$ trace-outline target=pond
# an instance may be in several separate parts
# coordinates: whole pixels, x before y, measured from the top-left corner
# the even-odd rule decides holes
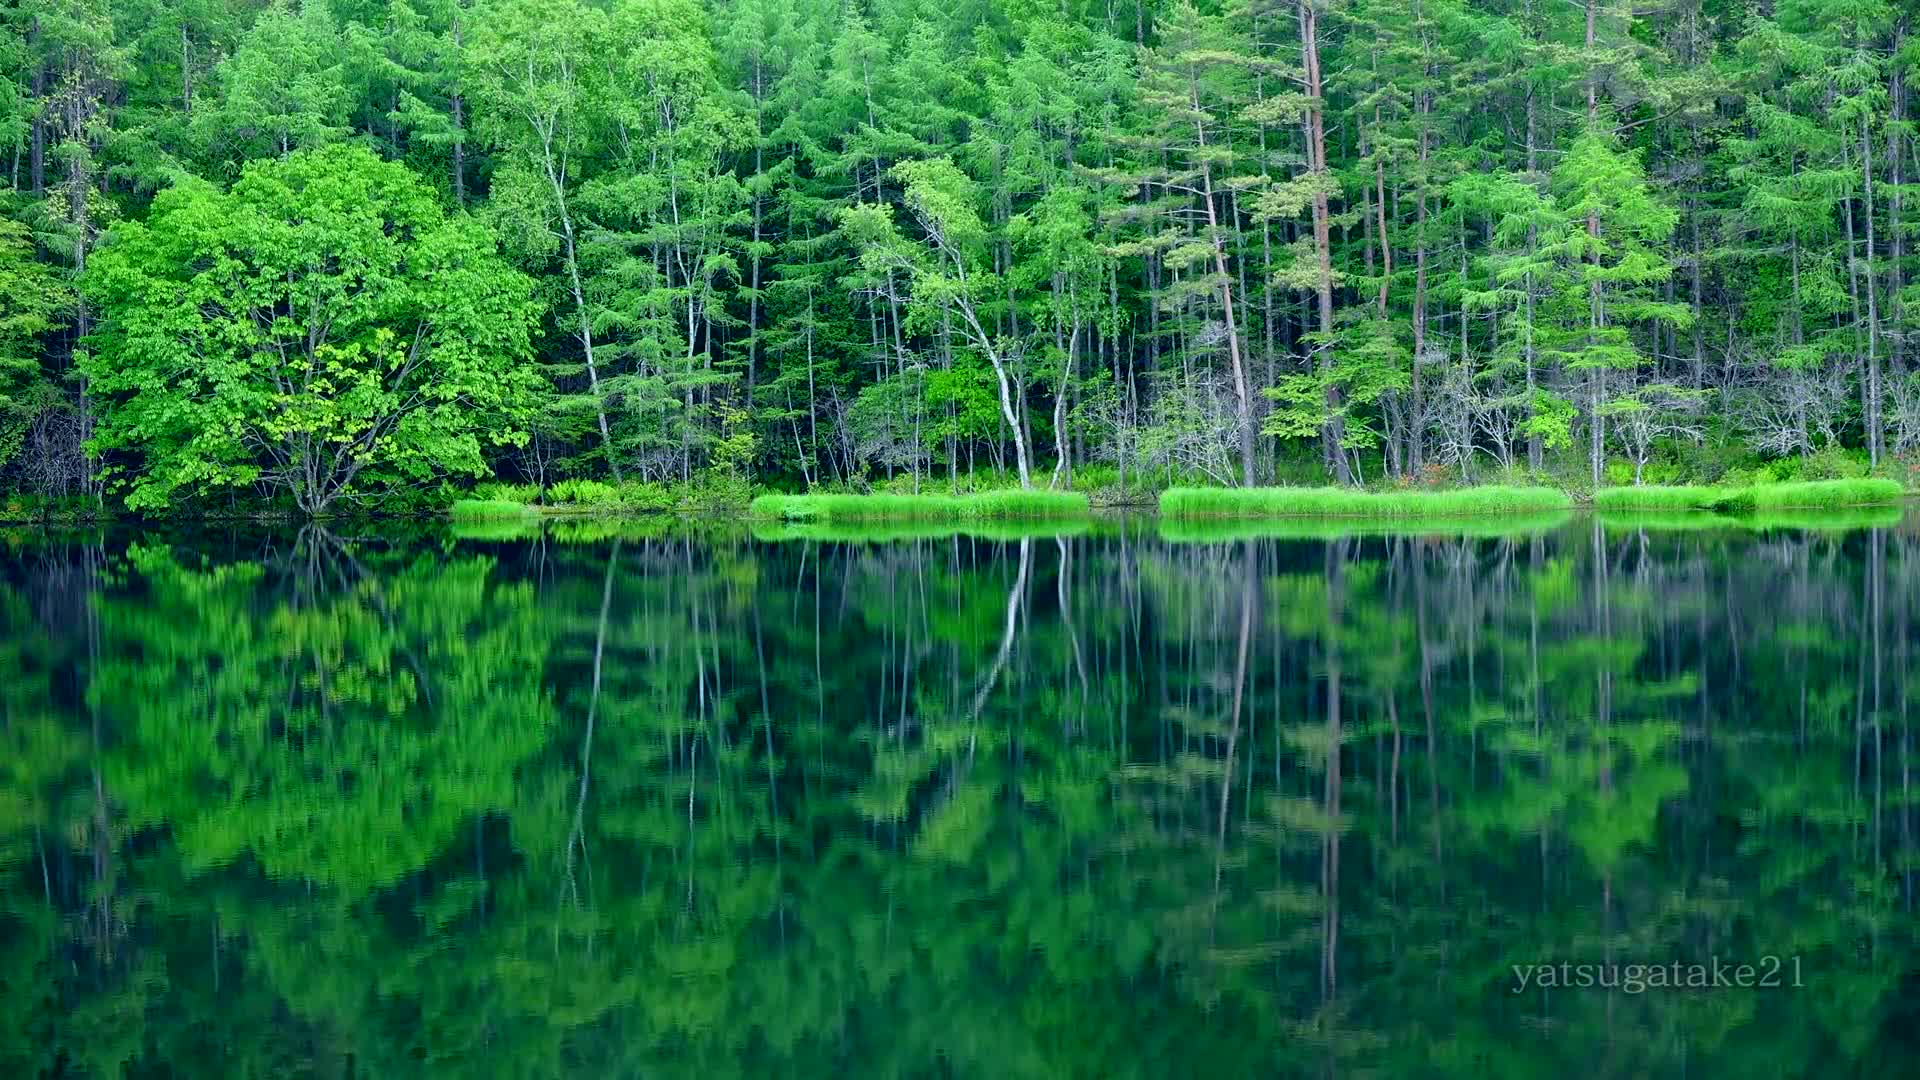
[[[1054,534],[815,534],[714,525],[568,523],[471,535],[380,527],[86,536],[0,533],[0,1073],[9,1076],[1427,1076],[1901,1075],[1920,1061],[1915,901],[1920,533],[1882,522],[1755,528],[1694,521],[1618,525],[1581,517],[1510,536],[1180,534],[1134,519]]]

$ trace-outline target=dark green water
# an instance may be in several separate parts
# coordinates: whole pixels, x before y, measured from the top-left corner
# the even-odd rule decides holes
[[[1052,1076],[1900,1076],[1920,1071],[1915,899],[1920,535],[1901,529],[1631,532],[1579,520],[1536,536],[1166,541],[1149,525],[1054,538],[898,536],[879,543],[756,538],[743,531],[560,527],[540,538],[248,533],[55,539],[0,533],[0,1076],[389,1077]]]

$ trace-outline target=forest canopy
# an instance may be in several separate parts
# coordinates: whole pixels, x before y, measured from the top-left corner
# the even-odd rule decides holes
[[[0,23],[0,128],[11,147],[0,202],[0,486],[22,498],[177,505],[224,491],[313,512],[422,492],[449,476],[803,489],[884,482],[1073,484],[1089,468],[1132,483],[1441,482],[1529,472],[1567,485],[1904,471],[1920,440],[1920,384],[1912,369],[1916,42],[1910,5],[1826,0],[1533,3],[1529,0],[1136,0],[1135,4],[786,0],[133,0],[13,0]]]

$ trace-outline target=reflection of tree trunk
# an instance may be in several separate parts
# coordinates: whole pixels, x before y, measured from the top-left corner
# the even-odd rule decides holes
[[[1387,792],[1390,803],[1390,842],[1397,847],[1398,837],[1398,813],[1400,764],[1402,748],[1402,738],[1397,710],[1397,702],[1393,692],[1386,694],[1386,703],[1391,730],[1392,742],[1391,763]]]
[[[969,710],[969,722],[976,722],[987,699],[996,685],[1008,661],[1017,626],[1021,600],[1024,594],[1031,565],[1031,540],[1023,538],[1020,542],[1020,558],[1016,579],[1008,594],[1003,635],[993,663],[977,689]],[[969,734],[969,757],[975,749],[975,734]]]
[[[577,904],[579,891],[573,875],[576,849],[585,862],[584,831],[584,807],[590,784],[590,763],[597,718],[597,709],[602,683],[603,662],[614,576],[622,542],[616,537],[609,555],[603,580],[602,599],[597,622],[586,724],[582,742],[580,776],[573,824],[566,844],[565,869],[568,890]]]
[[[1612,750],[1610,734],[1612,695],[1611,673],[1603,650],[1602,658],[1596,666],[1596,714],[1599,727],[1596,750],[1598,757],[1598,782],[1603,807],[1612,790]],[[1598,641],[1603,645],[1612,641],[1609,600],[1607,595],[1609,563],[1600,524],[1597,519],[1592,526],[1593,590]],[[1602,869],[1602,893],[1601,930],[1607,944],[1604,960],[1612,962],[1611,911],[1611,865]]]
[[[771,821],[779,822],[778,784],[775,766],[775,751],[771,709],[768,689],[767,664],[758,606],[754,606],[752,620],[761,712],[765,738],[766,768],[769,796],[769,816]],[[774,852],[776,883],[783,879],[783,850],[780,830],[776,828],[772,836]],[[786,929],[784,916],[785,904],[783,899],[776,905],[777,917],[784,946]]]
[[[1230,722],[1226,748],[1226,758],[1218,802],[1216,856],[1214,867],[1214,906],[1218,906],[1224,860],[1226,825],[1235,770],[1238,736],[1246,690],[1253,617],[1257,595],[1257,578],[1253,544],[1249,541],[1242,541],[1240,555],[1242,582],[1242,599],[1230,709]]]
[[[1057,597],[1063,625],[1068,635],[1076,671],[1080,685],[1083,709],[1090,698],[1089,680],[1080,639],[1073,616],[1069,585],[1072,573],[1071,549],[1065,537],[1057,537],[1056,542],[1060,555],[1060,566],[1057,582]]]
[[[1612,791],[1610,721],[1612,701],[1612,672],[1604,661],[1596,665],[1596,715],[1601,729],[1599,740],[1599,783],[1602,794]],[[1592,525],[1593,589],[1598,636],[1602,644],[1612,641],[1610,611],[1607,593],[1608,561],[1601,528],[1597,519]]]
[[[1340,816],[1341,811],[1342,675],[1339,639],[1343,600],[1343,542],[1329,542],[1324,560],[1327,592],[1327,735],[1322,885],[1325,904],[1321,971],[1323,999],[1331,999],[1337,991],[1337,954],[1339,927]]]
[[[92,782],[93,800],[90,835],[94,882],[91,917],[95,922],[95,941],[98,957],[102,963],[111,963],[116,932],[113,916],[116,887],[113,879],[112,844],[111,838],[112,822],[100,762],[103,750],[102,720],[92,695],[87,695],[93,754]],[[99,669],[100,657],[98,606],[88,602],[85,617],[89,682]],[[86,583],[83,595],[90,597],[99,595],[101,584],[100,569],[105,555],[100,549],[90,546],[85,549]]]
[[[1901,691],[1895,695],[1899,703],[1899,749],[1901,798],[1899,802],[1900,830],[1900,864],[1902,868],[1902,897],[1904,909],[1910,913],[1913,908],[1913,872],[1911,814],[1912,805],[1911,772],[1908,705],[1909,695],[1905,693],[1904,674],[1912,670],[1910,635],[1903,632],[1897,635],[1895,671],[1903,673]],[[1895,626],[1903,630],[1911,625],[1911,589],[1896,590],[1898,612]]]
[[[1874,785],[1872,823],[1874,868],[1880,870],[1883,796],[1882,739],[1881,717],[1882,627],[1884,608],[1885,551],[1885,529],[1873,529],[1869,539],[1869,559],[1866,576],[1869,583],[1868,617],[1871,637],[1871,724],[1873,744]]]
[[[1415,608],[1416,612],[1416,631],[1420,661],[1420,686],[1426,733],[1429,783],[1431,840],[1436,872],[1441,869],[1443,856],[1438,775],[1440,759],[1436,728],[1433,688],[1433,667],[1429,637],[1427,631],[1424,569],[1416,556],[1413,570],[1416,586]],[[1444,903],[1446,886],[1443,873],[1437,875],[1439,897]]]

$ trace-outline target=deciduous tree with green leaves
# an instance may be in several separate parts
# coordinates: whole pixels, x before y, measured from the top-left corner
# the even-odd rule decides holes
[[[524,417],[541,387],[530,361],[530,338],[538,313],[527,279],[499,258],[491,232],[464,214],[449,215],[411,171],[343,146],[251,166],[228,193],[193,182],[161,195],[148,222],[128,225],[95,257],[83,283],[102,320],[81,366],[99,395],[101,417],[93,448],[120,461],[128,506],[160,509],[180,495],[256,486],[310,515],[454,474],[485,475],[490,453],[524,439]]]

